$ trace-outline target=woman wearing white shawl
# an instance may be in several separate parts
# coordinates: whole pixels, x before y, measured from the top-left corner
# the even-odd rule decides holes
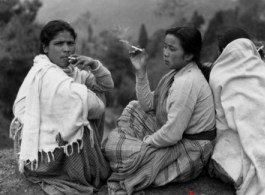
[[[237,194],[242,195],[260,195],[265,194],[265,152],[264,150],[265,142],[265,66],[254,44],[249,40],[249,36],[242,29],[236,28],[231,28],[219,37],[219,48],[222,53],[214,64],[210,76],[210,85],[212,89],[214,97],[216,109],[216,118],[217,138],[215,147],[212,155],[212,159],[209,167],[210,175],[221,178],[224,182],[232,182],[237,190]]]
[[[41,44],[40,51],[41,55],[36,56],[32,67],[21,86],[14,104],[14,113],[15,117],[10,128],[10,134],[15,141],[15,149],[18,153],[20,172],[24,173],[27,179],[35,183],[41,183],[44,191],[49,194],[53,194],[61,192],[68,194],[93,194],[96,189],[100,187],[110,174],[110,169],[101,152],[100,145],[103,133],[105,104],[104,106],[104,92],[113,88],[113,83],[110,72],[99,62],[89,57],[74,54],[76,34],[73,28],[67,23],[63,21],[57,20],[48,23],[42,30],[40,37]],[[76,61],[71,61],[69,57]]]

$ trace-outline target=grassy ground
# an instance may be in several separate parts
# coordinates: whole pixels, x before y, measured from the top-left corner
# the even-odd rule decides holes
[[[9,138],[9,131],[10,121],[3,117],[3,112],[1,108],[0,110],[0,149],[7,148],[13,147],[12,146],[12,139]]]
[[[24,179],[22,175],[17,171],[16,161],[13,154],[13,150],[9,146],[13,144],[9,138],[8,140],[8,128],[9,124],[5,120],[5,122],[0,123],[0,134],[1,140],[0,146],[2,146],[2,149],[0,149],[0,195],[46,195],[41,189],[39,185],[31,183]],[[135,192],[134,195],[161,195],[159,194],[168,195],[209,195],[234,195],[235,191],[233,187],[224,183],[219,180],[211,178],[205,176],[201,176],[196,179],[192,181],[184,183],[179,184],[175,183],[169,184],[165,186],[157,188],[149,188],[143,191],[139,192]],[[107,109],[106,114],[106,121],[104,137],[106,137],[109,132],[114,126],[116,121],[120,114],[120,110],[111,109]],[[107,186],[105,184],[100,190],[97,195],[107,195]]]
[[[169,184],[165,186],[157,188],[149,188],[143,191],[139,192],[135,192],[134,195],[161,195],[159,194],[168,195],[174,195],[172,194],[181,195],[190,195],[190,191],[192,191],[192,195],[235,195],[235,191],[232,186],[228,185],[224,183],[219,180],[211,178],[205,176],[201,176],[196,179],[192,181],[184,183],[179,184],[175,183]],[[7,195],[46,195],[41,189],[39,185],[31,183],[27,181],[21,176],[17,170],[16,162],[13,153],[13,149],[4,149],[0,151],[0,194]],[[99,191],[98,195],[107,195],[107,188],[105,184]]]

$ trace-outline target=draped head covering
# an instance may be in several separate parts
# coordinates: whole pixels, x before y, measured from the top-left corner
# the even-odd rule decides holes
[[[237,194],[265,194],[265,165],[264,167],[265,153],[264,149],[265,143],[265,64],[261,59],[257,50],[253,42],[248,39],[241,38],[233,41],[226,46],[221,54],[214,64],[210,77],[210,85],[212,89],[214,97],[216,109],[216,124],[218,136],[212,157],[235,182],[237,189]],[[233,137],[228,135],[230,134],[236,135]]]
[[[246,31],[240,28],[236,27],[231,27],[233,28],[230,28],[225,31],[220,35],[218,35],[218,40],[219,44],[218,46],[221,53],[225,47],[231,42],[237,39],[242,38],[250,39],[250,37]]]

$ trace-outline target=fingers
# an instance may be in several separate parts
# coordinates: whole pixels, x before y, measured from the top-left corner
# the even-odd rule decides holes
[[[70,64],[75,65],[77,63],[79,55],[77,54],[73,54],[68,57],[69,61]]]
[[[130,57],[134,57],[142,53],[140,50],[133,50],[135,51],[130,51],[129,54]]]
[[[84,64],[80,66],[78,66],[80,70],[81,70],[85,69],[86,65]]]
[[[77,63],[76,62],[79,60],[75,57],[71,56],[69,58],[68,56],[69,62],[69,63],[73,65]]]
[[[78,58],[77,59],[76,61],[73,65],[73,66],[78,67],[80,70],[80,67],[83,67],[84,63],[82,59]]]
[[[92,63],[93,61],[94,63],[94,59],[91,58],[87,56],[81,56],[77,54],[72,54],[74,55],[69,56],[69,61],[73,66],[77,67],[81,70],[85,69],[86,67],[91,65]]]
[[[73,54],[68,57],[69,61],[73,66],[78,67],[81,65],[83,66],[84,63],[85,65],[85,60],[83,56],[77,54]]]
[[[146,53],[144,49],[140,50],[138,49],[136,50],[130,51],[129,54],[130,58],[133,58],[137,56],[138,57],[139,56],[140,57],[145,56]]]

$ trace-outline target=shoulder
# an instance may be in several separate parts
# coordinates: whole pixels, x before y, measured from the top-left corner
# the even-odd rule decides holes
[[[204,76],[201,71],[197,66],[193,66],[186,70],[180,75],[175,74],[174,83],[180,83],[184,85],[191,85],[198,86],[202,84],[203,83],[207,83],[206,78],[205,80]]]
[[[211,90],[209,85],[201,71],[197,66],[195,66],[188,69],[180,75],[175,75],[175,78],[171,88],[173,94],[174,93],[179,93],[180,91],[185,94],[193,94],[194,97],[198,97],[204,94],[209,94]]]
[[[47,84],[48,83],[50,83],[52,85],[56,83],[57,83],[68,80],[72,80],[72,78],[65,74],[65,72],[59,68],[54,67],[50,67],[49,70],[48,70],[43,74],[43,78],[42,81]]]

